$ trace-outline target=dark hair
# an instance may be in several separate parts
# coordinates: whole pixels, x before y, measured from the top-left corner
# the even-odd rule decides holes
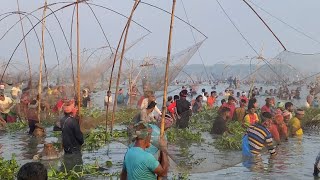
[[[251,98],[249,101],[248,106],[248,110],[249,108],[249,106],[253,106],[257,101],[257,99],[255,98]]]
[[[230,108],[226,107],[222,107],[220,111],[218,112],[221,114],[225,113],[226,112],[230,112],[231,111]]]
[[[291,102],[286,102],[285,105],[285,109],[289,108],[289,107],[293,106],[293,103]]]
[[[172,99],[172,96],[168,96],[168,100],[167,98],[168,101],[172,101],[173,97]]]
[[[37,104],[37,100],[33,99],[35,100],[33,100],[29,103],[32,105],[36,105]]]
[[[197,101],[199,98],[204,97],[202,95],[198,95],[196,98]]]
[[[205,91],[205,89],[202,89],[203,94]]]
[[[255,108],[253,104],[249,104],[248,106],[248,110],[253,109],[251,108]]]
[[[224,99],[223,99],[221,100],[221,104],[223,104],[227,101]]]
[[[211,95],[217,92],[215,91],[211,91]]]
[[[48,179],[47,170],[44,165],[38,162],[30,162],[25,164],[20,168],[20,169],[17,175],[17,179],[20,180],[46,180]]]
[[[272,114],[268,112],[263,112],[262,115],[262,117],[270,119],[272,118]]]
[[[154,108],[157,104],[156,102],[152,101],[151,101],[146,109],[150,109]]]
[[[178,100],[180,97],[178,95],[174,95],[174,100]]]
[[[233,96],[229,96],[228,99],[228,101],[235,100],[236,100]]]

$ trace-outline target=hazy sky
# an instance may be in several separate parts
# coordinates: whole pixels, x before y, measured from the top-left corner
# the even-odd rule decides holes
[[[200,49],[205,65],[212,65],[220,61],[236,62],[246,56],[252,57],[256,56],[223,13],[215,0],[183,0],[190,22],[209,37]],[[320,10],[320,0],[253,0],[252,1],[282,20],[320,41]],[[154,8],[140,4],[135,14],[134,19],[153,32],[127,53],[125,57],[139,60],[148,55],[153,56],[166,56],[170,16]],[[258,52],[263,48],[264,57],[275,57],[283,49],[249,8],[240,0],[219,0],[222,5],[241,31]],[[289,51],[304,53],[313,53],[320,52],[320,44],[307,38],[296,32],[257,8],[253,6],[266,21],[283,42]],[[81,3],[80,10],[81,49],[97,48],[106,45],[106,41],[93,15],[87,5]],[[116,47],[126,19],[107,10],[92,6],[102,25],[112,46]],[[189,27],[177,19],[175,22],[172,48],[174,54],[193,45],[194,41]],[[51,32],[57,47],[60,61],[65,61],[69,55],[68,48],[55,17],[51,16],[47,20],[47,27]],[[22,38],[21,29],[19,23],[7,36],[0,41],[0,58],[9,59],[15,47]],[[133,0],[92,0],[91,2],[102,5],[128,15],[133,4]],[[73,7],[69,7],[56,13],[69,41],[70,35],[71,16]],[[39,44],[33,31],[26,38],[32,62],[36,64],[39,60]],[[20,0],[21,11],[31,12],[44,4],[44,0]],[[53,64],[57,63],[52,43],[47,32],[45,38],[46,43],[45,52],[48,63]],[[144,29],[132,23],[129,35],[128,43],[132,42],[147,33]],[[0,36],[18,20],[17,14],[0,21]],[[16,0],[2,0],[0,11],[3,13],[17,10]],[[144,0],[147,2],[171,11],[172,0]],[[13,57],[14,62],[25,63],[25,51],[22,43]],[[176,15],[182,18],[187,19],[182,7],[181,0],[177,0]],[[200,64],[201,62],[197,53],[188,64]],[[28,21],[24,19],[25,32],[29,31],[31,26]],[[194,31],[197,41],[201,41],[205,37]],[[42,13],[41,10],[33,14],[40,18]],[[41,27],[37,26],[36,30],[40,37]],[[54,10],[64,5],[56,5],[51,7]],[[99,53],[99,55],[108,55],[107,51]],[[48,0],[48,3],[60,2],[55,0]],[[30,17],[34,24],[38,21],[34,18]],[[75,38],[73,45],[75,51]]]

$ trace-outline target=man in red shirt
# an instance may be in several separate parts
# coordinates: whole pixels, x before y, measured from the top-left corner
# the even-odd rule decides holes
[[[224,107],[226,107],[230,109],[230,119],[233,119],[234,112],[236,108],[235,106],[235,102],[236,100],[233,96],[229,96],[228,98],[228,102],[223,104],[223,105],[220,106],[219,111]]]
[[[266,98],[265,102],[267,103],[261,108],[261,113],[267,112],[271,114],[271,112],[272,100],[270,98]]]

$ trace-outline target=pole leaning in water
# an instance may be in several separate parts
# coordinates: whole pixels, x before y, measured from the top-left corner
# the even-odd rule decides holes
[[[119,67],[117,80],[115,93],[115,97],[114,102],[112,115],[111,128],[111,135],[113,131],[113,129],[115,118],[115,113],[117,105],[117,100],[119,88],[121,73],[122,64],[125,51],[126,43],[128,35],[130,24],[134,13],[136,9],[140,2],[140,0],[135,0],[135,2],[128,20],[125,33],[122,49],[122,50],[119,62],[120,61]]]
[[[41,121],[41,102],[42,86],[42,69],[44,58],[44,33],[46,18],[45,19],[46,15],[47,1],[45,1],[45,5],[43,11],[42,29],[42,44],[40,58],[39,75],[38,93],[38,116],[39,124]]]
[[[81,115],[80,117],[81,108],[80,85],[80,40],[79,23],[79,0],[77,0],[76,7],[76,20],[77,38],[77,99],[78,105],[77,103],[78,108],[79,120],[80,125],[81,123]]]
[[[165,120],[166,108],[167,96],[168,86],[168,82],[169,66],[171,58],[171,50],[172,34],[174,21],[174,17],[176,1],[177,0],[173,0],[171,18],[170,27],[168,44],[167,57],[165,73],[164,91],[163,96],[162,116],[161,121],[161,129],[160,134],[162,139],[164,135]]]

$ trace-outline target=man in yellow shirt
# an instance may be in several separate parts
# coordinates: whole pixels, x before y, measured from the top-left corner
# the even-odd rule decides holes
[[[297,109],[295,116],[296,117],[294,117],[289,121],[289,125],[290,133],[292,136],[299,136],[303,135],[303,131],[301,127],[301,121],[304,116],[305,111],[301,109]]]

